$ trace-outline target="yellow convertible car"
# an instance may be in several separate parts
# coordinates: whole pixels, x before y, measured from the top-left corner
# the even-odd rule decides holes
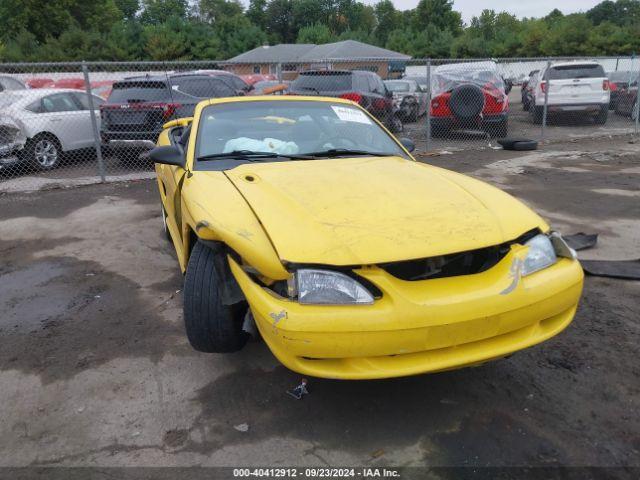
[[[259,96],[207,100],[198,104],[193,117],[167,123],[151,156],[156,166],[164,223],[185,274],[184,315],[187,336],[194,349],[205,352],[237,352],[257,328],[274,355],[288,368],[307,375],[341,379],[366,379],[403,376],[470,366],[506,356],[559,334],[573,319],[582,289],[584,275],[573,250],[536,214],[508,194],[475,179],[415,161],[411,140],[395,138],[365,110],[351,101],[332,98],[293,96]]]

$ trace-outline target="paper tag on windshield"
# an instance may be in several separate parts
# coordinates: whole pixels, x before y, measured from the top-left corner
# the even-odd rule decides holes
[[[371,124],[371,120],[367,117],[365,113],[357,109],[348,107],[336,106],[332,106],[332,108],[340,120],[348,122],[353,122],[367,124]]]

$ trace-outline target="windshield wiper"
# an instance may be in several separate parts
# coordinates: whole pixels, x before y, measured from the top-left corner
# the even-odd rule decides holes
[[[370,151],[353,149],[335,148],[322,151],[304,153],[307,155],[313,157],[333,157],[351,155],[374,156],[379,157],[394,156],[398,155],[395,153]]]
[[[198,161],[219,159],[224,158],[230,158],[251,161],[259,161],[260,159],[271,158],[284,158],[292,160],[306,160],[314,158],[309,155],[303,155],[285,154],[273,152],[259,152],[248,150],[235,150],[230,152],[213,154],[204,155],[197,157]]]

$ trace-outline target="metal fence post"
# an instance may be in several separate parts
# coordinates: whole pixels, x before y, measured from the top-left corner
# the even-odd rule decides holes
[[[90,84],[88,67],[83,60],[82,66],[82,70],[84,78],[85,89],[87,96],[94,139],[94,143],[98,166],[98,173],[101,179],[101,182],[105,182],[105,169],[102,155],[100,135],[95,114],[95,108]]]
[[[549,74],[549,70],[552,62],[548,59],[544,76],[541,81],[546,82],[545,94],[544,101],[542,122],[541,131],[541,140],[544,140],[545,136],[545,132],[547,123],[548,109],[548,99],[550,87],[550,83],[548,78]]]
[[[282,67],[282,63],[278,63],[276,66],[276,70],[277,78],[278,82],[281,83],[283,82]]]
[[[431,141],[432,137],[431,132],[431,75],[431,59],[427,59],[426,67],[427,71],[426,81],[427,83],[427,94],[426,119],[426,150],[428,153],[431,149]]]

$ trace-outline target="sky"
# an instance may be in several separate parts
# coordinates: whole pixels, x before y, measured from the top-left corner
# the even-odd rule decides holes
[[[488,0],[454,0],[454,9],[462,13],[463,19],[468,24],[473,16],[478,16],[485,9],[492,9],[498,11],[506,11],[515,15],[519,18],[524,17],[542,17],[546,15],[555,8],[557,8],[566,14],[581,11],[586,11],[601,2],[603,0]],[[419,0],[392,0],[397,9],[404,10],[414,8],[417,4]],[[377,3],[377,0],[365,0],[365,3],[372,4]]]

